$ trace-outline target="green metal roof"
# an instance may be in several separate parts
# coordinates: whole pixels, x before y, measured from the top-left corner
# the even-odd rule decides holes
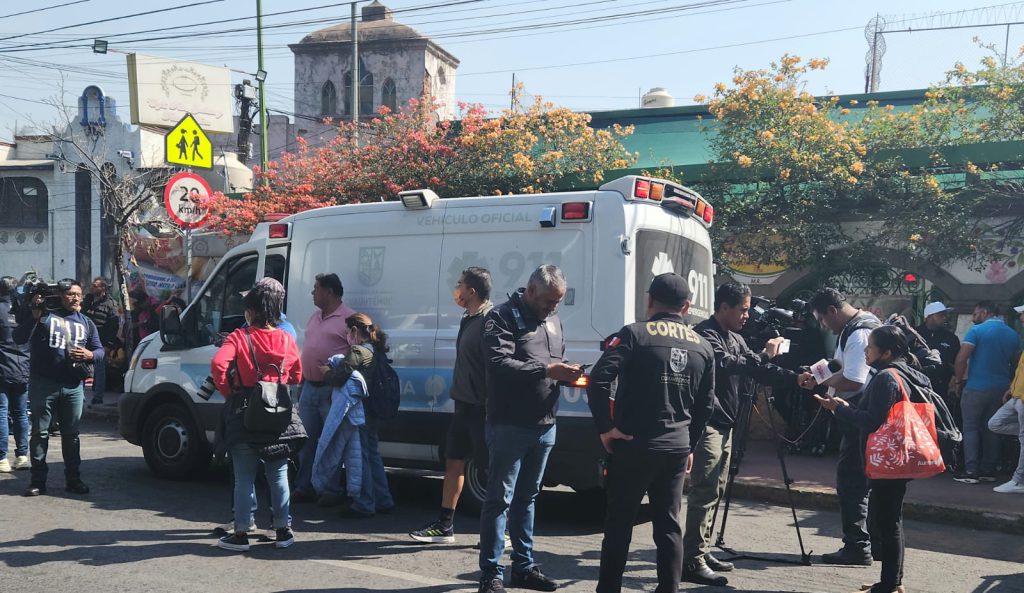
[[[620,110],[591,113],[591,126],[600,129],[609,128],[615,124],[634,127],[633,134],[621,140],[625,147],[639,156],[636,164],[628,169],[607,172],[606,179],[669,166],[685,180],[697,180],[706,172],[713,157],[710,140],[717,124],[703,104],[675,107]],[[955,165],[970,161],[976,164],[1013,162],[1024,162],[1024,141],[1013,141],[949,146],[940,150],[948,162]],[[908,109],[924,101],[926,88],[886,92],[839,95],[840,104],[851,109],[851,113],[843,118],[855,119],[860,117],[868,107],[867,101],[877,101],[882,106],[892,104],[896,110]],[[924,167],[928,165],[930,151],[926,149],[907,149],[880,153],[879,158],[899,155],[909,167]],[[857,105],[849,105],[852,100],[857,101]]]

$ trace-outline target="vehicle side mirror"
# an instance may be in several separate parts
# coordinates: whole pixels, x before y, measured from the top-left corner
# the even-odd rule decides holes
[[[168,305],[161,308],[159,324],[161,341],[167,346],[174,348],[179,348],[184,346],[185,342],[184,328],[180,318],[180,312],[179,308],[173,305]]]

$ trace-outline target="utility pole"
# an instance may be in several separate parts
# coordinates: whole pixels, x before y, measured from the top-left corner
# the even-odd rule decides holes
[[[354,137],[358,142],[359,114],[359,99],[360,81],[359,58],[357,9],[357,2],[352,1],[351,6],[352,62],[351,109],[354,133]]]
[[[268,156],[268,127],[265,94],[265,84],[266,72],[264,68],[263,39],[262,41],[262,0],[256,0],[257,8],[257,34],[258,64],[257,79],[259,83],[258,95],[260,122],[261,168],[263,172],[267,172]],[[269,180],[265,175],[262,180],[264,185],[269,185]]]
[[[517,92],[516,83],[516,75],[513,71],[512,76],[512,84],[510,96],[510,111],[514,113],[516,109]]]

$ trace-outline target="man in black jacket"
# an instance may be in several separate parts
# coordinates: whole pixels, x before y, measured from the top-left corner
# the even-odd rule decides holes
[[[486,362],[482,330],[485,317],[493,307],[489,297],[492,287],[490,271],[479,267],[469,267],[463,271],[455,287],[453,297],[457,306],[465,309],[456,339],[456,351],[450,393],[454,409],[444,449],[446,460],[441,509],[438,520],[409,534],[413,540],[423,543],[451,543],[455,541],[453,525],[455,509],[463,489],[466,460],[471,459],[481,467],[486,468],[487,454],[484,433],[486,409]]]
[[[533,558],[534,503],[539,492],[548,456],[555,443],[556,432],[555,421],[560,395],[559,381],[574,382],[582,373],[582,368],[564,363],[565,345],[561,322],[555,313],[566,292],[566,282],[560,269],[553,265],[542,265],[532,273],[525,289],[519,289],[508,301],[493,309],[485,317],[483,331],[487,362],[486,373],[487,400],[485,433],[489,452],[489,473],[486,497],[481,514],[479,566],[481,570],[479,593],[504,592],[502,559],[506,517],[512,544],[512,587],[554,592],[558,585],[542,573]]]
[[[648,291],[648,320],[624,326],[610,342],[592,371],[587,400],[604,448],[611,454],[607,488],[607,510],[597,593],[619,593],[634,524],[643,496],[648,494],[652,513],[653,535],[657,550],[658,593],[676,593],[682,570],[682,531],[678,521],[684,477],[692,461],[691,444],[697,442],[712,411],[714,382],[714,353],[708,343],[683,321],[689,307],[690,291],[686,279],[669,272],[655,277]],[[614,400],[614,414],[610,405],[611,383],[617,378],[618,382]]]
[[[29,377],[29,359],[27,346],[16,344],[13,338],[16,310],[13,299],[17,281],[14,277],[5,276],[0,279],[0,472],[29,469],[28,450],[29,427],[27,386]],[[12,465],[7,458],[9,439],[9,430],[8,417],[12,420],[15,438],[15,461]]]
[[[100,340],[105,352],[112,352],[114,348],[120,326],[120,321],[117,304],[109,294],[109,281],[103,277],[97,277],[93,280],[90,293],[84,297],[82,304],[82,313],[93,321],[99,333]],[[106,386],[106,369],[104,363],[94,367],[92,405],[102,405]]]
[[[48,313],[42,295],[38,292],[31,298],[32,322],[19,325],[14,334],[17,344],[29,344],[30,356],[29,404],[32,413],[30,446],[31,458],[31,482],[25,496],[38,496],[46,493],[48,437],[51,421],[56,413],[60,422],[62,449],[65,473],[65,490],[77,494],[87,494],[89,489],[80,477],[81,458],[80,453],[79,426],[84,400],[84,380],[88,366],[103,364],[104,352],[94,323],[81,313],[82,288],[78,280],[67,279],[57,282],[62,306],[57,310]]]
[[[752,397],[750,378],[766,384],[788,380],[795,384],[797,374],[767,362],[776,356],[783,337],[767,341],[765,352],[754,353],[738,333],[748,319],[752,293],[747,286],[735,282],[720,285],[715,294],[715,311],[712,317],[697,325],[694,329],[713,347],[715,359],[715,407],[707,428],[700,441],[693,446],[694,465],[688,497],[683,562],[683,580],[706,585],[726,585],[727,578],[715,573],[733,570],[733,564],[715,559],[710,552],[713,509],[724,492],[728,477],[734,428],[739,418],[742,397]]]

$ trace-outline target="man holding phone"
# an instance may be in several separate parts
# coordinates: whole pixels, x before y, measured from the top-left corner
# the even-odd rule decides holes
[[[597,593],[619,593],[635,520],[644,495],[649,497],[657,556],[658,593],[674,593],[678,591],[682,568],[683,533],[678,521],[684,478],[692,463],[691,447],[698,442],[713,409],[714,355],[711,345],[683,321],[689,307],[690,292],[687,280],[673,273],[656,275],[648,290],[648,319],[625,326],[609,340],[589,379],[588,403],[604,448],[611,454],[607,484],[607,514],[601,552]],[[611,407],[611,383],[618,378],[614,401],[614,414]]]
[[[503,534],[507,523],[512,545],[511,583],[513,587],[553,592],[559,585],[541,572],[533,557],[534,503],[539,492],[547,460],[556,438],[556,416],[561,390],[559,383],[575,381],[582,373],[580,367],[564,363],[565,345],[562,325],[555,311],[566,294],[566,282],[561,270],[555,265],[542,265],[532,272],[525,290],[521,288],[504,303],[495,307],[485,316],[483,326],[483,345],[486,362],[486,411],[485,434],[489,455],[487,491],[481,514],[479,563],[481,571],[478,593],[504,592],[503,575],[504,567],[499,563],[505,547]]]

